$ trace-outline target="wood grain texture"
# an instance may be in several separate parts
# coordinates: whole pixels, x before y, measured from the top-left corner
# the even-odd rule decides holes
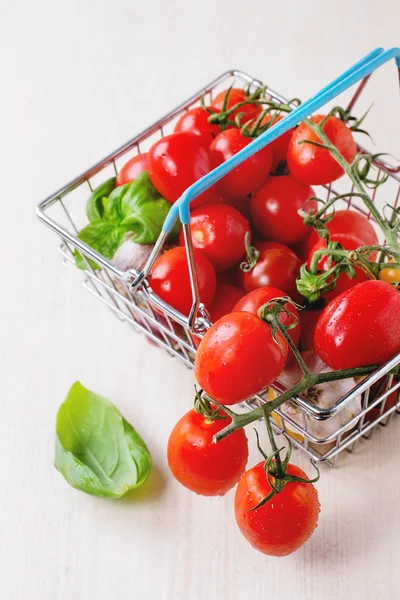
[[[194,2],[73,0],[62,2],[24,0],[0,5],[0,45],[2,89],[0,96],[2,186],[0,252],[2,268],[0,348],[0,453],[2,460],[0,507],[1,597],[7,600],[107,600],[115,598],[209,600],[276,597],[295,600],[399,599],[400,587],[397,571],[400,551],[399,483],[400,419],[379,430],[351,456],[346,455],[338,470],[324,469],[319,486],[322,509],[320,524],[311,542],[290,558],[275,560],[255,553],[242,538],[233,520],[232,493],[221,499],[202,499],[181,488],[168,473],[165,450],[171,427],[192,402],[192,373],[116,320],[110,312],[82,289],[80,274],[61,265],[55,237],[35,220],[34,207],[37,201],[132,136],[220,72],[232,67],[246,69],[288,96],[307,97],[375,45],[398,45],[399,4],[390,0],[318,1],[288,2],[277,7],[260,0],[248,5],[232,0]],[[55,412],[75,379],[113,400],[146,440],[156,464],[148,484],[129,498],[112,502],[86,496],[70,488],[52,466]],[[378,147],[398,154],[399,125],[396,80],[393,65],[379,76],[381,91],[369,121]],[[308,469],[305,459],[296,453],[296,462]],[[251,462],[258,460],[252,443]]]

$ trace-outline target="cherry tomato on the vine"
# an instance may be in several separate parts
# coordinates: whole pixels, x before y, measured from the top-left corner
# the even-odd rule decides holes
[[[189,314],[192,304],[192,295],[186,251],[184,247],[177,247],[169,250],[158,257],[153,266],[149,279],[149,283],[153,291],[161,297],[166,302],[183,314],[187,316]],[[216,284],[216,277],[214,269],[208,259],[204,256],[200,250],[194,249],[198,283],[200,298],[206,307],[210,306],[215,294]]]
[[[155,142],[148,152],[148,170],[151,181],[160,194],[172,204],[177,200],[188,187],[211,170],[211,162],[209,150],[205,145],[202,137],[187,131],[181,131],[166,136]],[[206,191],[192,202],[191,207],[194,208],[211,201],[215,193],[212,189]]]
[[[385,281],[389,283],[396,283],[400,282],[400,269],[397,267],[391,267],[390,264],[395,262],[394,259],[390,259],[388,263],[388,267],[384,269],[381,270],[379,276],[380,280]]]
[[[235,312],[223,317],[207,331],[198,348],[195,360],[195,376],[200,386],[210,397],[223,404],[230,405],[241,401],[264,389],[279,376],[286,360],[288,349],[287,344],[283,337],[279,334],[278,338],[282,348],[273,339],[270,326],[257,317],[247,312]]]
[[[377,234],[370,220],[360,212],[356,210],[346,209],[336,211],[334,217],[325,224],[331,236],[332,234],[350,234],[362,241],[362,245],[370,246],[374,246],[379,243]],[[318,233],[313,230],[307,242],[308,253],[310,252],[315,244],[320,240]]]
[[[217,95],[210,105],[210,109],[218,113],[223,110],[226,95],[229,94],[226,109],[227,110],[231,109],[234,105],[247,101],[248,97],[243,89],[237,88],[232,88],[229,90],[225,90]],[[241,106],[230,115],[229,120],[233,124],[235,124],[235,118],[239,113],[243,113],[240,119],[240,124],[242,125],[252,119],[257,117],[262,111],[261,105],[249,103],[246,103]]]
[[[241,298],[235,305],[231,312],[246,311],[258,316],[258,309],[272,299],[282,297],[286,295],[282,290],[271,286],[267,286],[252,291]],[[288,334],[296,346],[298,346],[300,338],[300,322],[299,313],[295,307],[291,303],[286,303],[285,308],[289,314],[282,312],[280,316],[280,322],[285,326],[293,325],[297,322],[296,326],[287,330]],[[293,353],[289,351],[288,356],[288,360],[293,357]]]
[[[343,175],[343,169],[330,153],[328,149],[316,146],[307,142],[313,142],[322,143],[317,134],[312,131],[306,123],[301,123],[295,130],[292,135],[287,154],[287,160],[290,173],[300,182],[310,185],[323,185],[331,183]],[[357,147],[351,130],[346,124],[335,116],[330,115],[323,127],[324,132],[331,142],[337,149],[348,163],[352,163],[357,151]],[[318,124],[324,119],[324,115],[315,115],[310,118],[311,123]]]
[[[326,307],[318,321],[315,332],[315,349],[324,362],[333,369],[345,369],[368,365],[383,364],[400,352],[400,292],[386,282],[377,280],[370,280],[352,287],[337,297]]]
[[[264,469],[264,462],[261,462],[244,473],[236,489],[235,504],[235,514],[237,523],[243,535],[254,548],[266,554],[274,556],[285,556],[299,549],[310,537],[317,526],[320,509],[320,505],[317,491],[313,484],[300,482],[291,482],[286,484],[282,491],[271,500],[255,510],[251,510],[272,491]],[[303,478],[307,478],[306,474],[297,466],[289,464],[287,470],[288,474]]]
[[[147,170],[148,166],[147,157],[147,153],[143,153],[134,157],[127,162],[122,168],[119,172],[116,179],[116,186],[120,186],[132,181],[143,171]]]
[[[217,136],[220,131],[220,129],[217,124],[212,124],[207,121],[210,115],[203,107],[195,107],[182,114],[175,126],[174,130],[175,132],[188,131],[203,137],[204,141],[209,144]]]
[[[244,429],[239,429],[214,445],[213,436],[228,425],[231,419],[224,413],[220,413],[225,419],[211,420],[199,414],[193,408],[181,418],[172,431],[168,443],[168,462],[170,469],[177,480],[184,486],[200,495],[209,496],[223,495],[237,483],[244,472],[248,458],[248,444]]]
[[[251,211],[253,222],[257,228],[267,239],[281,242],[287,244],[295,244],[303,241],[311,234],[312,229],[304,224],[303,218],[297,213],[301,207],[307,212],[315,213],[318,209],[318,202],[313,198],[315,194],[312,188],[297,181],[290,175],[283,176],[269,177],[265,183],[254,193],[251,199]]]
[[[230,268],[245,255],[245,239],[246,233],[250,233],[250,225],[240,212],[234,208],[225,204],[209,204],[191,212],[190,227],[194,247],[200,249],[217,271],[224,271]],[[184,244],[183,229],[180,238],[180,245]]]
[[[353,279],[348,276],[346,272],[342,272],[336,280],[335,288],[329,292],[324,293],[323,297],[329,302],[346,290],[361,282],[369,280],[370,278],[362,269],[355,267],[356,276]],[[354,236],[349,234],[334,234],[330,236],[330,241],[339,243],[343,246],[345,250],[354,250],[363,245],[363,242]],[[325,240],[320,239],[320,241],[315,244],[311,251],[307,260],[307,269],[310,270],[312,259],[315,253],[320,250],[328,248]],[[318,271],[324,272],[334,265],[334,260],[331,261],[331,265],[329,267],[329,262],[328,255],[322,256],[318,262]]]
[[[239,198],[245,195],[248,195],[257,189],[267,178],[271,169],[272,163],[272,150],[267,146],[246,160],[222,178],[217,184],[217,191],[224,195],[234,198]],[[213,141],[210,147],[212,166],[214,168],[221,164],[236,154],[250,143],[253,140],[243,135],[237,128],[231,128],[221,132]]]

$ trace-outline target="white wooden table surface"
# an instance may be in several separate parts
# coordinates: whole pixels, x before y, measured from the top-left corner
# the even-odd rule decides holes
[[[155,0],[70,0],[66,2],[24,0],[0,4],[1,92],[0,96],[1,214],[0,440],[1,472],[0,511],[0,597],[5,600],[113,600],[118,598],[203,600],[280,598],[301,600],[362,598],[388,600],[400,598],[398,559],[400,552],[399,480],[400,420],[395,418],[387,429],[381,428],[352,455],[346,455],[338,470],[324,469],[318,485],[322,507],[319,527],[309,544],[287,559],[271,559],[252,550],[239,533],[233,518],[233,492],[222,499],[205,499],[192,494],[173,481],[166,464],[166,443],[173,424],[192,405],[192,373],[116,320],[110,312],[82,289],[79,272],[61,266],[55,237],[34,219],[35,203],[132,136],[220,72],[232,67],[245,69],[288,96],[307,97],[374,46],[399,44],[399,4],[394,0],[270,2]],[[88,387],[111,398],[143,436],[151,449],[155,467],[150,480],[131,500],[105,501],[72,490],[53,467],[55,415],[71,384],[78,379]],[[398,109],[395,69],[391,65],[392,94],[381,93],[387,104],[371,123],[382,125],[379,150],[397,142],[392,151],[399,153],[399,128],[390,123],[390,113]],[[296,452],[295,461],[307,468],[306,460]],[[252,441],[251,463],[258,460]]]

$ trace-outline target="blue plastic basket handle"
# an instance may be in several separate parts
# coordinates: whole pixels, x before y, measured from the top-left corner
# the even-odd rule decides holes
[[[188,224],[190,220],[190,203],[237,166],[302,121],[335,97],[339,95],[365,77],[390,60],[395,59],[398,68],[400,69],[400,48],[395,47],[386,51],[382,48],[377,48],[368,54],[306,101],[261,135],[232,157],[191,185],[173,205],[163,225],[163,230],[166,234],[170,232],[178,216],[183,224]]]

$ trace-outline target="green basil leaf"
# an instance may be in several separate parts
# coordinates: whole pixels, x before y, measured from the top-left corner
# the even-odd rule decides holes
[[[116,177],[112,177],[98,186],[92,193],[88,199],[86,205],[86,213],[89,221],[94,221],[103,218],[104,214],[104,204],[108,197],[114,189],[116,181]]]
[[[133,428],[122,416],[119,410],[107,399],[88,390],[77,381],[71,388],[67,398],[58,411],[56,426],[56,444],[55,465],[70,485],[89,494],[111,498],[119,498],[131,489],[137,488],[145,482],[151,471],[151,458],[145,443]]]
[[[112,221],[97,220],[90,223],[83,229],[79,232],[78,237],[80,239],[107,259],[111,259],[123,241],[124,233],[124,229],[116,223]],[[74,253],[77,268],[87,269],[87,261],[96,269],[101,268],[94,261],[84,258],[76,249]]]

